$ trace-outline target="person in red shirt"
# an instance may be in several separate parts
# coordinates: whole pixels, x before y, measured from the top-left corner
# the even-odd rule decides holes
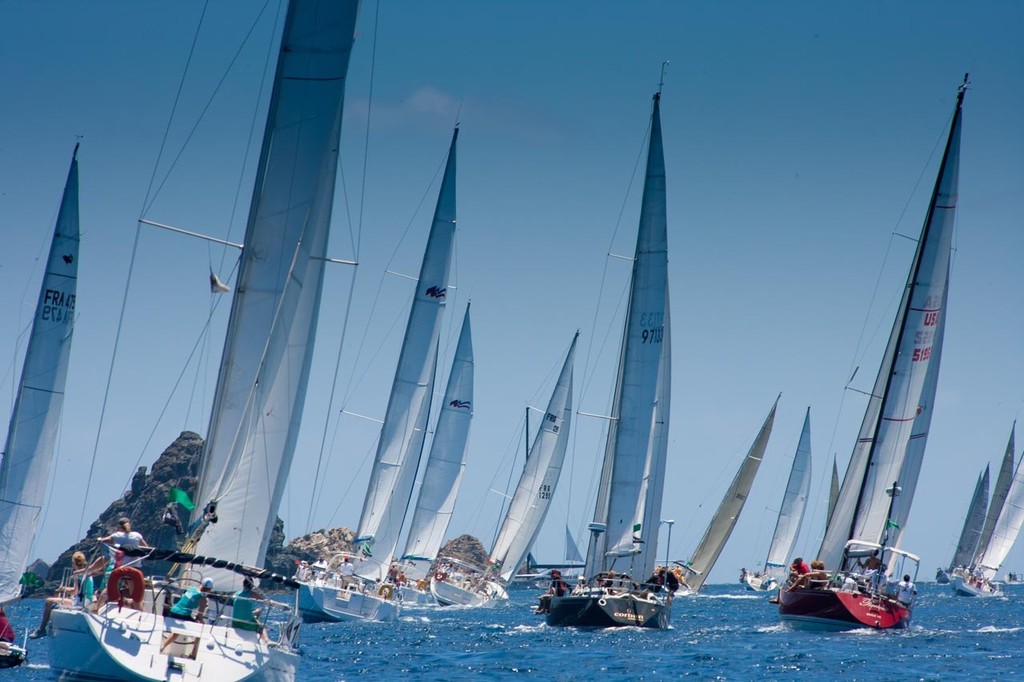
[[[15,639],[15,632],[6,615],[4,608],[0,605],[0,641],[11,643],[14,643]]]
[[[793,561],[790,567],[789,582],[792,583],[801,576],[810,572],[810,567],[803,561],[802,557],[796,557]]]

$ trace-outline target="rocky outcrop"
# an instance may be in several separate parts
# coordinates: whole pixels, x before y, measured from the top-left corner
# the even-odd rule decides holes
[[[486,566],[488,559],[488,555],[482,543],[476,538],[468,534],[464,534],[447,542],[440,550],[439,556],[444,556],[456,558],[465,561],[481,566]]]

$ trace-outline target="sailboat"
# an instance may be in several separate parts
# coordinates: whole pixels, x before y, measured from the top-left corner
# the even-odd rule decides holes
[[[988,503],[990,470],[987,465],[985,470],[979,475],[958,542],[948,569],[938,568],[935,581],[939,584],[949,584],[951,576],[955,570],[969,565],[972,561],[980,539],[986,516],[986,510]]]
[[[467,306],[439,417],[436,426],[406,544],[401,560],[404,574],[410,583],[398,587],[402,601],[406,603],[429,604],[436,603],[429,591],[430,569],[436,559],[450,523],[465,466],[469,431],[473,413],[473,384],[474,366],[469,311]]]
[[[1012,468],[1014,457],[1014,435],[1012,429],[996,488],[1000,499],[993,495],[992,507],[989,511],[979,544],[970,565],[957,565],[951,577],[951,587],[956,595],[981,597],[1002,596],[1000,584],[993,582],[999,568],[1017,540],[1024,518],[1024,457],[1018,464],[1008,486],[1003,494],[1003,475],[1008,463]]]
[[[691,559],[683,565],[687,573],[686,581],[690,594],[696,594],[703,586],[709,574],[730,536],[744,506],[765,452],[772,430],[779,398],[777,398],[748,452],[744,458]]]
[[[431,592],[440,605],[480,606],[495,600],[508,600],[507,588],[527,556],[542,526],[558,483],[566,449],[571,424],[574,356],[578,337],[578,332],[571,344],[543,418],[526,458],[520,478],[490,552],[488,566],[478,573],[470,566],[459,566],[450,559],[440,558],[430,584]],[[443,567],[447,563],[463,570],[451,571]],[[452,578],[455,571],[463,576],[458,580]]]
[[[835,630],[863,627],[882,629],[907,627],[913,605],[895,599],[885,589],[883,577],[909,575],[916,579],[919,558],[900,548],[900,540],[908,518],[925,449],[934,404],[946,316],[950,259],[957,195],[963,100],[967,85],[966,76],[958,91],[951,125],[938,174],[901,301],[832,517],[817,556],[833,572],[829,586],[823,589],[795,585],[780,592],[779,609],[781,621],[795,628]],[[874,571],[865,577],[858,569]]]
[[[3,451],[0,455],[0,537],[4,538],[4,546],[0,550],[0,605],[6,605],[21,597],[22,581],[41,515],[60,422],[73,333],[79,260],[79,228],[78,147],[76,143],[64,189],[28,340],[22,371]],[[18,666],[25,660],[25,648],[4,642],[0,652],[0,668]]]
[[[456,224],[456,128],[454,132],[400,353],[355,541],[360,549],[352,558],[355,568],[354,577],[333,575],[333,571],[317,571],[311,580],[304,581],[299,591],[299,608],[306,622],[368,620],[391,622],[398,618],[400,607],[393,582],[387,581],[411,499],[427,428],[436,370],[442,316],[446,303]]]
[[[258,632],[233,628],[229,619],[206,624],[163,617],[163,608],[172,591],[197,579],[213,579],[216,592],[234,592],[246,575],[265,575],[261,568],[293,455],[301,417],[319,309],[337,167],[345,85],[358,8],[358,1],[327,3],[293,0],[287,9],[263,141],[201,467],[194,529],[179,560],[193,565],[177,582],[146,589],[142,610],[121,607],[113,600],[95,612],[58,608],[53,614],[54,640],[50,647],[51,669],[60,678],[127,680],[292,680],[296,677],[298,622],[295,613],[277,642],[267,643]],[[177,640],[164,646],[164,634],[177,634]],[[214,565],[200,573],[202,564]]]
[[[670,596],[634,584],[635,577],[644,580],[654,572],[666,465],[670,406],[671,372],[667,242],[666,182],[660,114],[660,88],[653,98],[647,161],[640,218],[617,374],[594,516],[584,575],[590,578],[565,596],[553,596],[545,620],[549,626],[633,626],[668,628],[671,612]]]
[[[811,475],[810,422],[808,407],[801,434],[788,479],[783,501],[778,516],[774,533],[764,565],[764,570],[760,575],[747,573],[743,581],[746,587],[754,591],[770,591],[779,585],[786,577],[789,555],[799,533],[809,492]]]

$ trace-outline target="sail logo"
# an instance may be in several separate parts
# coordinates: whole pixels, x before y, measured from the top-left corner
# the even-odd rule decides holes
[[[439,299],[446,299],[446,288],[436,286],[432,286],[426,290],[425,294],[429,297]]]
[[[59,290],[47,289],[44,294],[43,300],[40,312],[40,319],[44,321],[63,323],[70,321],[74,312],[75,304],[75,294],[70,294]]]
[[[66,254],[62,256],[62,260],[66,263],[64,264],[71,265],[74,261],[74,257],[70,254]]]
[[[472,406],[470,401],[453,400],[449,404],[449,406],[458,409],[468,409]]]

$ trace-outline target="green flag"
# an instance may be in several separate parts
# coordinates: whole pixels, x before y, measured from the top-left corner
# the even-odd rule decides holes
[[[36,573],[27,570],[20,578],[19,583],[29,589],[37,587],[42,584]]]
[[[890,520],[886,520],[886,527],[891,528],[898,530],[900,529],[900,526],[896,523]]]
[[[633,525],[633,532],[636,533],[640,532],[642,525],[643,524],[637,523]]]
[[[176,487],[171,487],[169,491],[168,498],[169,502],[177,502],[190,511],[195,510],[195,505],[184,490]]]

